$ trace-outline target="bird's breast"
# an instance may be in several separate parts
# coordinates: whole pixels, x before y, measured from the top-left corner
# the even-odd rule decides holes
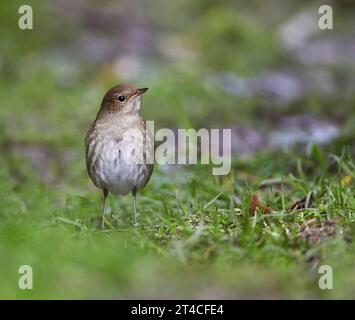
[[[111,130],[95,130],[87,140],[87,165],[90,176],[96,186],[100,188],[105,188],[113,194],[127,194],[134,188],[139,189],[145,186],[150,177],[151,171],[150,166],[146,164],[146,154],[149,153],[147,143],[152,142],[150,138],[146,138],[139,128],[122,130],[119,133]]]

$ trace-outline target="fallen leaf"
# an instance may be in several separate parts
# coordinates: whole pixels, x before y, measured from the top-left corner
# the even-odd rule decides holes
[[[313,192],[309,192],[308,195],[300,200],[297,201],[286,210],[290,211],[294,211],[302,209],[309,208],[310,206],[314,201],[314,194]]]
[[[254,193],[251,199],[249,209],[250,207],[250,214],[254,215],[256,214],[256,210],[258,206],[259,202],[259,197],[257,193]]]
[[[336,222],[331,220],[329,220],[322,223],[314,223],[310,225],[311,226],[307,225],[302,226],[302,231],[298,234],[303,240],[307,240],[311,242],[312,243],[319,243],[324,240],[336,234]]]
[[[262,210],[263,214],[270,214],[272,212],[272,208],[267,206],[266,202],[265,204],[264,202],[262,205]]]
[[[341,187],[344,188],[348,186],[351,182],[352,180],[352,176],[347,175],[347,176],[344,177],[341,181]]]

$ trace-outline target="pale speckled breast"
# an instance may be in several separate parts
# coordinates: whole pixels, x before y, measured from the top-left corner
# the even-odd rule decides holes
[[[153,142],[152,136],[146,127],[143,119],[139,118],[136,124],[130,122],[128,118],[126,124],[121,121],[110,125],[106,123],[102,124],[99,123],[95,124],[89,129],[86,140],[86,156],[88,172],[93,182],[98,188],[105,189],[114,194],[119,194],[124,195],[130,192],[135,188],[138,190],[144,187],[149,180],[153,170],[153,164],[147,164],[147,159],[152,162],[153,150],[152,146]]]

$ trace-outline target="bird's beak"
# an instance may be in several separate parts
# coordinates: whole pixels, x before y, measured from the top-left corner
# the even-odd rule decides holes
[[[135,93],[134,92],[133,96],[139,96],[146,92],[148,89],[149,88],[140,88],[138,89],[137,89]]]

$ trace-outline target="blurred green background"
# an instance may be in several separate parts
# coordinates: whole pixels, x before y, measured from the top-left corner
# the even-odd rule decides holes
[[[287,0],[253,1],[180,0],[170,1],[83,1],[55,0],[49,2],[32,0],[25,2],[33,7],[33,30],[19,30],[18,24],[20,0],[0,4],[0,94],[0,298],[266,298],[354,298],[354,252],[351,245],[355,212],[354,185],[355,89],[355,7],[353,1],[328,1],[334,12],[334,30],[320,30],[318,8],[324,2]],[[93,186],[86,173],[83,142],[87,128],[94,118],[107,89],[124,81],[150,88],[143,101],[142,115],[148,120],[154,120],[156,128],[232,128],[233,171],[226,177],[212,177],[210,167],[158,166],[147,188],[138,196],[141,226],[132,228],[131,197],[110,198],[111,218],[104,232],[98,228],[101,209],[100,193]],[[334,290],[323,291],[318,288],[318,266],[329,263],[334,269]],[[34,271],[34,290],[20,290],[17,285],[19,266],[30,264]],[[308,195],[317,194],[309,206],[287,210]],[[257,208],[249,209],[258,194]]]

